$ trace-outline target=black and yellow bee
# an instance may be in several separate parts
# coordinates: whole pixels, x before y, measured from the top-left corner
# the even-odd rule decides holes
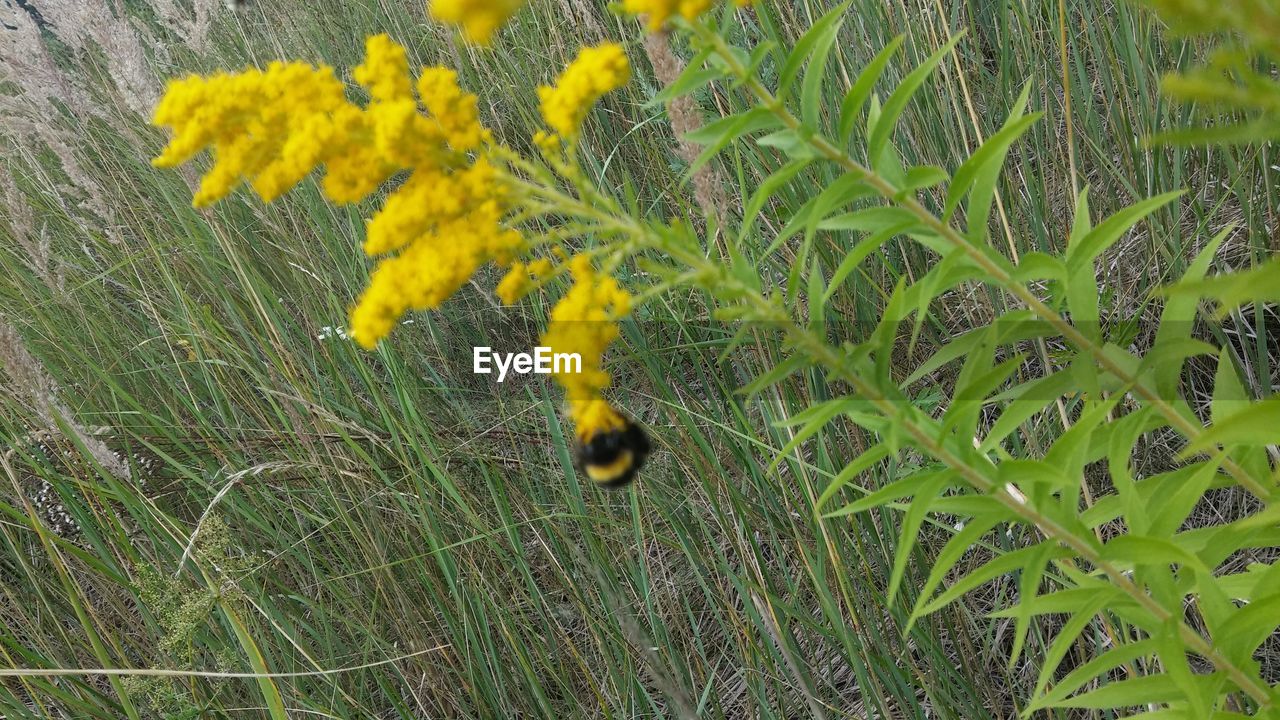
[[[624,487],[631,482],[644,463],[651,449],[649,438],[642,428],[628,418],[624,418],[626,426],[617,430],[598,432],[586,441],[580,440],[575,443],[575,465],[587,479],[599,487],[612,489]]]

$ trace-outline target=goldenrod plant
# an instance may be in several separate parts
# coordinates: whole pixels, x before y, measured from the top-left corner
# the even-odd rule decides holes
[[[1273,1],[886,3],[879,0],[674,0],[431,0],[430,4],[273,1],[87,3],[30,0],[0,5],[0,715],[8,717],[290,717],[1069,718],[1276,718],[1280,675],[1280,545],[1274,153],[1263,134],[1190,138],[1179,133],[1263,125],[1268,87]],[[544,381],[472,374],[471,351],[500,343],[582,356]]]
[[[1102,219],[1091,214],[1088,190],[1080,190],[1065,250],[1007,256],[989,238],[997,181],[1011,147],[1038,121],[1025,86],[1001,128],[954,168],[905,164],[894,140],[899,119],[961,37],[958,33],[892,86],[881,77],[902,43],[893,41],[833,99],[828,66],[849,2],[831,8],[790,47],[734,45],[742,19],[731,5],[626,1],[622,11],[646,14],[648,32],[672,32],[688,41],[694,60],[657,98],[660,103],[721,82],[749,98],[749,106],[685,136],[706,148],[693,169],[738,143],[772,148],[779,164],[746,199],[736,227],[703,228],[693,217],[648,217],[581,167],[576,147],[583,121],[599,98],[627,83],[631,69],[622,45],[585,47],[551,87],[538,88],[545,129],[531,140],[532,157],[499,143],[477,122],[476,101],[442,68],[423,68],[414,87],[403,50],[385,35],[368,38],[365,61],[352,73],[370,99],[352,103],[330,68],[296,64],[173,82],[155,116],[176,134],[157,164],[174,166],[211,144],[216,159],[195,198],[198,205],[223,197],[243,180],[268,201],[323,164],[325,192],[334,203],[354,202],[407,172],[368,224],[365,251],[381,259],[351,317],[351,337],[367,348],[385,338],[404,311],[437,308],[488,261],[508,269],[497,293],[508,304],[566,271],[573,285],[554,308],[543,342],[587,357],[583,372],[557,375],[581,440],[619,429],[625,420],[603,397],[610,380],[599,359],[618,335],[617,324],[644,301],[683,287],[706,293],[717,317],[738,325],[740,340],[762,325],[783,332],[791,355],[742,389],[756,394],[802,370],[817,368],[830,382],[832,395],[779,422],[794,429],[775,466],[838,417],[859,425],[878,440],[828,482],[815,506],[828,523],[884,506],[903,511],[886,600],[895,601],[925,519],[942,517],[959,529],[934,557],[906,627],[999,576],[1017,577],[1017,598],[993,614],[1017,620],[1009,663],[1018,661],[1033,617],[1058,613],[1069,618],[1043,647],[1038,680],[1021,713],[1028,717],[1049,708],[1143,709],[1146,718],[1280,717],[1280,693],[1252,656],[1280,624],[1280,569],[1265,560],[1229,576],[1215,570],[1231,555],[1280,540],[1276,444],[1280,442],[1280,399],[1250,396],[1228,349],[1194,335],[1200,293],[1175,293],[1165,301],[1153,345],[1134,353],[1100,312],[1097,263],[1116,242],[1182,193],[1158,194]],[[895,243],[914,243],[932,254],[931,268],[888,289],[882,319],[858,338],[837,338],[829,329],[830,302],[868,257]],[[919,362],[904,367],[932,307],[957,287],[986,287],[1009,304],[999,321],[963,334]],[[1183,522],[1208,491],[1232,485],[1253,494],[1255,510],[1229,522],[1186,530]],[[432,13],[460,24],[468,39],[487,42],[514,4],[447,2]],[[790,217],[768,217],[770,201],[796,174],[818,166],[832,172],[832,180]],[[1036,539],[976,567],[958,568],[962,555],[995,527],[1028,526]],[[1165,431],[1182,438],[1177,466],[1146,476],[1134,468],[1132,450],[1144,437]],[[1189,401],[1180,385],[1185,361],[1204,355],[1217,360],[1209,414]],[[1250,275],[1205,281],[1226,230],[1206,244],[1177,287],[1229,287],[1213,295],[1228,298]],[[1065,428],[1049,446],[1032,449],[1016,439],[1028,419],[1057,411]],[[911,393],[917,379],[954,367],[951,395],[931,404]],[[1109,641],[1067,671],[1059,670],[1087,627],[1104,631]],[[797,250],[787,277],[760,277],[758,260],[793,242]],[[858,487],[864,470],[924,458],[880,487]],[[1034,377],[1017,377],[1031,347],[1062,346]],[[614,276],[627,263],[641,263],[655,284],[623,289]],[[1101,465],[1114,492],[1094,501],[1086,477]],[[840,245],[844,257],[830,266],[814,248],[820,239]],[[766,221],[776,231],[768,247],[751,244],[753,226]],[[710,234],[726,238],[722,254]]]

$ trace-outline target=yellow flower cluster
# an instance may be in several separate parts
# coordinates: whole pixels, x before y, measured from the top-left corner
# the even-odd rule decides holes
[[[273,200],[322,164],[325,168],[324,193],[335,203],[359,202],[396,173],[408,175],[369,223],[365,249],[369,255],[397,254],[383,258],[351,316],[351,337],[368,349],[388,334],[404,311],[437,307],[473,275],[484,262],[510,263],[523,243],[519,234],[501,226],[508,204],[501,174],[485,157],[471,158],[489,142],[489,133],[480,125],[476,97],[460,90],[453,70],[426,67],[419,75],[415,93],[405,50],[384,34],[367,38],[365,62],[353,70],[353,77],[369,90],[371,101],[363,107],[346,100],[344,88],[329,67],[274,63],[265,71],[251,69],[235,75],[193,76],[171,83],[157,109],[154,123],[174,128],[175,137],[154,163],[165,168],[178,164],[211,146],[216,160],[193,200],[198,207],[215,202],[246,180],[265,201]]]
[[[467,40],[473,43],[488,45],[495,31],[501,26],[524,5],[524,0],[431,0],[429,9],[432,17],[439,21],[460,27]]]
[[[543,119],[550,128],[564,138],[571,138],[577,135],[587,113],[603,95],[626,84],[630,77],[629,62],[621,46],[615,43],[606,43],[595,47],[583,48],[572,63],[561,73],[554,87],[542,86],[538,88]],[[544,144],[545,136],[538,143]]]
[[[646,24],[649,31],[657,33],[671,17],[678,15],[691,22],[710,9],[714,0],[623,0],[622,7],[624,12],[632,14],[642,14],[647,16]],[[742,7],[750,4],[751,0],[734,0],[735,5]]]
[[[602,368],[602,353],[619,335],[618,321],[631,311],[631,298],[611,276],[602,276],[595,271],[588,256],[579,254],[570,260],[569,267],[573,280],[573,287],[553,308],[549,327],[542,337],[542,345],[549,347],[556,353],[577,353],[582,359],[581,373],[555,373],[555,380],[565,389],[569,412],[579,438],[585,441],[600,432],[622,429],[626,421],[603,398],[602,392],[610,383],[610,377]]]
[[[212,147],[216,163],[204,177],[192,203],[203,208],[227,195],[246,178],[266,201],[275,198],[309,173],[315,163],[307,165],[303,156],[319,151],[319,142],[303,143],[302,136],[322,142],[322,135],[362,124],[361,119],[340,111],[346,107],[343,86],[330,67],[274,62],[266,70],[250,69],[238,74],[219,73],[209,77],[190,76],[170,83],[155,112],[153,123],[174,128],[174,138],[153,162],[157,167],[175,167],[208,147]]]
[[[514,263],[495,289],[495,293],[504,304],[512,305],[533,290],[539,283],[550,275],[553,269],[552,262],[544,258],[540,258],[526,264],[519,262]]]

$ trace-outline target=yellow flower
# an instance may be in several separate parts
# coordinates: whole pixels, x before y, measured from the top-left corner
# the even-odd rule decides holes
[[[152,163],[158,167],[175,167],[211,146],[215,161],[192,201],[197,207],[205,206],[229,194],[242,180],[262,177],[255,185],[268,201],[298,182],[312,169],[286,151],[291,138],[310,129],[315,119],[328,116],[346,104],[343,86],[328,66],[314,67],[301,63],[272,63],[265,71],[254,68],[238,74],[219,73],[209,77],[190,76],[170,83],[154,114],[153,124],[171,127],[175,134],[162,153]]]
[[[646,26],[649,31],[654,32],[660,31],[671,17],[678,15],[689,21],[695,20],[701,15],[711,9],[714,0],[623,0],[623,11],[628,13],[647,16]],[[736,7],[744,7],[751,4],[752,0],[733,0]]]
[[[571,289],[553,308],[549,327],[542,337],[542,345],[550,347],[553,353],[575,353],[581,357],[581,372],[554,372],[554,379],[565,389],[569,413],[580,438],[587,439],[602,431],[621,429],[626,421],[603,400],[602,392],[610,383],[610,377],[602,368],[602,353],[619,335],[618,320],[630,312],[632,297],[619,287],[614,277],[597,275],[587,255],[577,255],[570,260],[569,267],[574,283]]]
[[[491,260],[508,258],[519,250],[522,240],[518,232],[500,227],[500,218],[493,208],[480,208],[474,212],[442,224],[434,230],[415,239],[398,254],[382,260],[371,276],[369,285],[351,312],[351,337],[364,348],[371,349],[392,330],[402,314],[410,310],[424,310],[437,308],[471,278],[482,264]]]
[[[593,105],[605,94],[624,85],[629,80],[630,72],[628,60],[620,45],[613,43],[608,43],[593,47],[584,48],[559,77],[554,87],[543,86],[538,88],[542,116],[547,125],[562,137],[569,138],[576,136],[586,115]]]
[[[504,304],[512,305],[529,293],[538,283],[551,274],[553,267],[552,263],[543,257],[526,264],[518,262],[511,265],[506,274],[495,289],[495,293]]]
[[[367,37],[365,52],[365,61],[353,69],[352,75],[355,80],[369,89],[371,98],[376,102],[390,102],[412,99],[412,90],[406,51],[386,34]]]
[[[455,72],[444,68],[424,68],[417,84],[417,100],[404,49],[383,34],[366,39],[366,60],[352,71],[354,78],[369,89],[371,100],[365,108],[349,101],[331,68],[274,62],[266,71],[251,69],[235,75],[222,73],[206,78],[193,76],[171,83],[156,111],[154,123],[174,128],[174,138],[154,163],[165,168],[185,161],[210,146],[216,158],[193,201],[198,207],[218,200],[246,179],[265,201],[272,201],[316,168],[324,166],[323,192],[335,203],[354,203],[368,196],[398,172],[409,176],[368,223],[365,251],[370,255],[385,255],[371,275],[369,285],[351,312],[352,338],[368,349],[388,334],[405,311],[439,307],[487,261],[509,264],[523,246],[521,235],[501,225],[508,208],[503,175],[483,155],[473,160],[469,153],[483,150],[490,134],[479,123],[476,97],[459,89]]]
[[[524,5],[524,0],[430,0],[429,9],[431,16],[439,21],[460,27],[464,35],[469,42],[485,45],[489,44],[493,34],[501,26]]]

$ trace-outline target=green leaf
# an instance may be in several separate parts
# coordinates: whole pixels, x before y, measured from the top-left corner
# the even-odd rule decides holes
[[[1066,256],[1066,265],[1070,273],[1077,273],[1091,267],[1094,260],[1125,233],[1147,216],[1181,196],[1185,192],[1180,190],[1165,193],[1138,202],[1112,215],[1076,241],[1069,244]]]
[[[1114,537],[1103,546],[1102,559],[1109,561],[1120,561],[1136,567],[1143,565],[1166,565],[1177,563],[1202,572],[1209,572],[1199,558],[1170,541],[1131,533]]]
[[[1217,314],[1220,319],[1235,308],[1250,303],[1280,302],[1280,255],[1248,271],[1222,275],[1187,283],[1179,283],[1166,290],[1169,295],[1190,294],[1194,296],[1211,298],[1219,304]]]
[[[1069,367],[1047,376],[1021,384],[995,397],[997,401],[1010,400],[982,443],[980,452],[990,452],[1005,438],[1018,429],[1021,424],[1051,404],[1058,398],[1079,388],[1082,363],[1074,363]]]
[[[952,471],[946,470],[936,470],[916,473],[900,478],[856,501],[824,515],[825,519],[854,514],[885,505],[916,492],[917,488],[923,485],[951,475]],[[885,454],[891,454],[886,445]]]
[[[1011,145],[1029,129],[1043,114],[1038,112],[1025,116],[1021,116],[1020,107],[1025,101],[1025,96],[1031,87],[1029,82],[1023,87],[1024,101],[1015,105],[1015,109],[1001,129],[989,138],[958,168],[949,187],[944,209],[943,220],[948,220],[964,196],[972,187],[977,178],[978,172],[991,162],[1002,163]]]
[[[841,105],[839,130],[837,136],[841,142],[847,143],[860,114],[875,84],[883,74],[889,60],[907,36],[903,34],[895,37],[865,66],[845,96]]]
[[[1218,360],[1210,409],[1212,422],[1220,423],[1230,416],[1247,408],[1251,400],[1239,378],[1235,365],[1227,348],[1222,348],[1218,353]]]
[[[1066,265],[1057,257],[1036,251],[1022,254],[1013,274],[1013,280],[1024,283],[1040,279],[1047,279],[1065,283],[1067,276]]]
[[[1119,667],[1133,663],[1137,659],[1153,655],[1155,651],[1155,643],[1151,638],[1127,643],[1112,648],[1074,669],[1055,684],[1050,692],[1034,697],[1024,710],[1024,716],[1043,709],[1060,706],[1061,701],[1091,681]]]
[[[682,135],[683,140],[700,145],[714,145],[722,142],[727,138],[730,142],[746,134],[780,126],[782,121],[766,108],[756,107],[749,110],[717,119]]]
[[[909,508],[902,521],[898,544],[891,573],[886,603],[892,605],[901,584],[911,552],[917,542],[919,531],[935,499],[954,479],[952,473],[944,473],[919,485]],[[909,633],[910,625],[909,621],[907,630]]]
[[[1025,459],[1010,459],[997,464],[997,477],[1002,484],[1011,484],[1021,488],[1028,484],[1043,485],[1055,491],[1074,487],[1078,481],[1074,478],[1066,476],[1059,468],[1044,461]]]
[[[745,396],[749,399],[753,397],[763,390],[782,381],[796,372],[812,365],[812,361],[807,356],[800,354],[795,354],[776,364],[768,370],[757,377],[748,384],[737,391],[738,394]]]
[[[944,580],[946,575],[961,559],[965,553],[969,551],[995,526],[1012,518],[1012,513],[1006,509],[1000,508],[995,511],[980,514],[967,519],[962,527],[951,537],[931,563],[928,577],[919,592],[919,602],[931,597]],[[910,620],[904,632],[909,632],[911,625]]]
[[[777,452],[774,459],[767,468],[767,473],[772,473],[786,456],[796,449],[799,445],[817,433],[837,416],[843,414],[851,414],[864,415],[869,402],[860,398],[840,397],[812,406],[790,418],[780,421],[775,425],[786,426],[803,425],[783,448]]]
[[[850,250],[842,260],[830,280],[824,301],[828,300],[840,287],[846,278],[870,255],[895,236],[906,231],[915,224],[914,219],[885,228],[862,240]]]
[[[958,580],[937,596],[926,603],[920,603],[913,611],[913,618],[923,617],[945,607],[966,593],[996,578],[1023,568],[1037,553],[1048,552],[1050,560],[1068,556],[1068,551],[1050,540],[1003,554],[986,563]],[[1052,545],[1052,549],[1047,551],[1040,547],[1046,543]]]
[[[740,230],[737,242],[738,246],[743,246],[760,212],[774,194],[809,164],[809,160],[797,160],[791,162],[774,172],[761,183],[744,208],[743,215],[745,219]]]
[[[909,169],[899,189],[897,197],[906,197],[917,190],[937,185],[947,180],[949,176],[944,169],[935,165],[928,165],[924,166],[915,166]]]
[[[816,509],[819,510],[838,492],[855,477],[877,463],[889,456],[889,452],[886,446],[878,444],[872,446],[849,463],[837,474],[823,491],[816,504]]]
[[[1238,662],[1251,657],[1253,653],[1280,625],[1280,593],[1272,589],[1274,594],[1255,600],[1234,612],[1213,638],[1215,644]]]
[[[700,51],[694,56],[673,82],[656,95],[651,104],[656,105],[661,105],[688,94],[722,77],[726,74],[723,68],[717,67],[704,67],[705,62],[711,54],[710,49]]]
[[[827,289],[818,263],[815,259],[811,267],[808,286],[808,298],[809,318],[808,327],[810,331],[825,337],[825,319],[824,308],[827,295]]]
[[[837,231],[848,230],[874,232],[897,225],[906,224],[914,225],[918,223],[916,216],[909,211],[895,206],[878,206],[830,217],[819,222],[818,229]]]
[[[1134,677],[1105,685],[1098,689],[1054,703],[1059,707],[1072,708],[1105,709],[1171,702],[1180,699],[1183,695],[1183,691],[1175,681],[1168,675],[1159,674]]]
[[[1217,445],[1228,447],[1238,445],[1252,445],[1256,446],[1280,444],[1280,397],[1273,397],[1257,402],[1229,415],[1219,422],[1215,423],[1194,442],[1188,444],[1179,456],[1185,459]]]
[[[843,8],[837,8],[841,14],[838,20],[825,28],[820,36],[815,41],[814,46],[802,84],[801,99],[801,119],[809,127],[817,131],[821,126],[822,90],[829,54],[843,21]]]
[[[1044,572],[1053,546],[1047,543],[1040,545],[1041,551],[1033,555],[1026,567],[1023,568],[1019,582],[1019,597],[1027,599],[1020,603],[1016,615],[1014,642],[1007,665],[1012,671],[1020,657],[1030,625]]]
[[[903,388],[910,385],[954,360],[969,353],[984,339],[990,328],[979,328],[964,333],[954,338],[931,356],[929,360],[922,364],[902,383]],[[994,347],[1050,335],[1055,332],[1052,326],[1034,317],[1027,311],[1015,311],[1006,315],[994,327],[1000,332],[992,341]]]
[[[826,35],[833,32],[843,21],[843,16],[852,0],[847,0],[829,11],[810,26],[797,42],[783,64],[779,77],[777,96],[780,100],[785,99],[792,85],[813,52]]]
[[[1164,353],[1164,349],[1185,338],[1190,338],[1199,299],[1192,294],[1168,295],[1164,305],[1152,350],[1148,353],[1148,357]],[[1176,393],[1186,355],[1175,361],[1171,357],[1153,365],[1155,387],[1162,397],[1173,397]],[[1194,282],[1203,278],[1219,247],[1234,228],[1228,227],[1212,239],[1190,264],[1182,277],[1182,282]]]
[[[817,157],[817,153],[807,139],[800,131],[792,129],[783,129],[770,134],[757,140],[757,145],[776,148],[792,161],[807,161]]]
[[[1054,635],[1054,639],[1047,651],[1041,665],[1034,692],[1035,697],[1042,694],[1066,655],[1076,643],[1077,638],[1089,624],[1093,622],[1096,614],[1106,607],[1111,598],[1108,594],[1098,593],[1067,619]]]
[[[884,105],[879,116],[869,131],[868,154],[869,158],[876,158],[886,146],[899,118],[913,96],[941,61],[965,34],[961,32],[953,36],[947,43],[928,58],[918,67],[910,73],[894,91]]]
[[[685,135],[684,138],[697,144],[709,146],[691,163],[688,173],[692,174],[702,167],[737,139],[752,133],[781,127],[781,121],[776,115],[765,108],[756,107],[750,110],[715,121]]]

